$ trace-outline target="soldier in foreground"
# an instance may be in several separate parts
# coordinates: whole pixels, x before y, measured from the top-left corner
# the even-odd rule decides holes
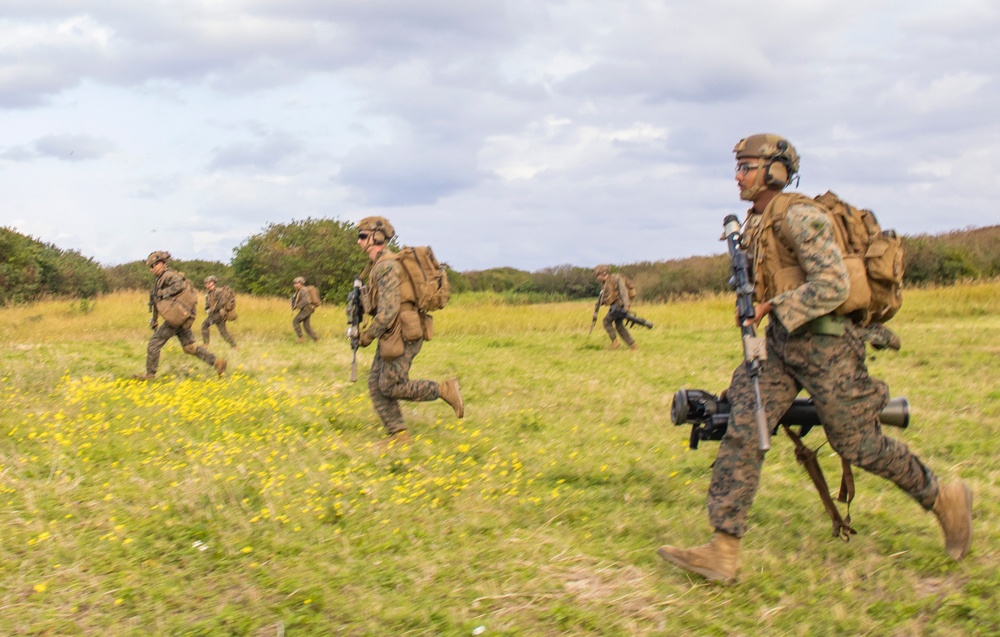
[[[394,237],[394,230],[389,221],[381,217],[368,217],[359,222],[358,244],[368,255],[371,261],[362,278],[367,278],[362,297],[366,309],[373,319],[359,335],[360,346],[366,347],[378,339],[378,344],[368,378],[368,386],[374,409],[378,414],[391,441],[404,444],[410,440],[398,401],[432,401],[440,398],[450,405],[458,418],[464,417],[464,405],[457,378],[439,382],[428,380],[409,380],[409,372],[414,358],[421,351],[427,327],[415,307],[415,292],[408,276],[404,273],[395,253],[385,245]]]
[[[229,332],[226,323],[231,320],[235,320],[235,313],[229,309],[235,302],[235,296],[233,290],[228,286],[217,287],[217,280],[216,276],[209,276],[204,281],[206,289],[205,303],[206,317],[201,326],[201,332],[204,346],[210,343],[210,326],[216,326],[221,337],[234,349],[238,349],[235,340]]]
[[[135,379],[148,381],[154,379],[157,372],[161,351],[166,342],[176,336],[182,345],[184,352],[197,357],[213,367],[219,376],[223,375],[227,366],[226,360],[217,357],[204,347],[198,346],[191,328],[195,319],[197,303],[197,293],[183,275],[170,269],[168,265],[171,255],[164,251],[155,251],[146,259],[146,264],[156,278],[150,297],[149,305],[153,314],[150,320],[150,327],[154,330],[147,347],[146,373],[134,376]],[[161,316],[164,320],[161,326],[158,321]]]
[[[311,297],[309,288],[304,277],[299,276],[293,279],[293,286],[295,290],[291,299],[292,310],[299,310],[292,322],[293,328],[297,336],[297,343],[303,343],[303,330],[314,341],[318,341],[319,337],[313,330],[311,326],[311,316],[318,306]]]
[[[736,178],[742,199],[753,204],[743,225],[743,247],[750,257],[755,284],[755,315],[744,323],[756,326],[767,315],[766,354],[759,371],[760,397],[771,429],[803,388],[812,396],[831,447],[851,464],[892,481],[926,510],[934,513],[944,533],[946,554],[960,561],[970,549],[972,537],[972,491],[960,480],[942,485],[932,471],[901,442],[883,435],[877,416],[888,401],[887,385],[867,375],[864,334],[852,321],[834,313],[851,295],[848,274],[827,213],[806,196],[782,192],[799,169],[799,157],[790,143],[775,135],[757,134],[740,141],[736,146]],[[731,404],[730,419],[715,461],[708,496],[708,513],[715,534],[707,544],[689,550],[663,545],[658,552],[667,561],[712,580],[730,583],[736,580],[740,541],[747,529],[747,517],[758,488],[763,460],[755,418],[756,399],[747,368],[740,364],[726,393]],[[776,219],[777,209],[787,209],[783,219]],[[801,270],[799,276],[790,276],[789,267]]]
[[[610,349],[616,349],[620,346],[616,336],[620,335],[623,342],[632,350],[637,349],[637,345],[626,327],[624,323],[624,317],[630,310],[631,300],[624,276],[618,273],[612,273],[609,265],[597,265],[594,271],[596,277],[603,285],[599,299],[598,306],[595,310],[595,318],[600,305],[608,305],[609,309],[603,320],[603,326],[610,339]]]

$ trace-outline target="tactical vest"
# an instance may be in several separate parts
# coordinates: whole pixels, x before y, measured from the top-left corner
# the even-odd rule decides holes
[[[374,314],[377,306],[378,291],[374,269],[381,267],[392,267],[396,269],[400,284],[400,299],[401,309],[412,310],[416,308],[416,296],[412,283],[402,270],[402,266],[398,262],[398,254],[385,248],[376,260],[362,276],[368,276],[366,309],[369,313]]]
[[[784,222],[789,209],[794,205],[804,205],[826,214],[830,220],[829,227],[838,246],[841,250],[850,281],[850,293],[848,299],[833,312],[839,316],[867,309],[872,298],[863,258],[849,253],[843,232],[829,210],[817,204],[810,198],[798,193],[779,193],[768,205],[762,214],[750,214],[743,236],[743,247],[751,253],[755,288],[755,302],[761,303],[802,285],[806,280],[806,274],[800,265],[793,247],[794,243]]]
[[[608,277],[603,286],[603,292],[602,303],[606,305],[623,305],[620,290],[619,277],[622,276],[615,273],[609,273]]]

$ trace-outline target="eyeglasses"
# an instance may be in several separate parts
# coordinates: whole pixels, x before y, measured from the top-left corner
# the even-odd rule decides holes
[[[737,176],[743,176],[747,175],[750,171],[758,169],[760,166],[760,164],[751,164],[744,162],[740,162],[736,167],[735,172]]]
[[[359,232],[358,235],[358,239],[359,241],[363,241],[367,239],[369,237],[369,233],[363,232]]]

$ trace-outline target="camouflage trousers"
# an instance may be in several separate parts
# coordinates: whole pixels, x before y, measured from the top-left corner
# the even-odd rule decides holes
[[[220,335],[231,347],[236,347],[235,340],[228,331],[225,320],[218,315],[213,315],[212,317],[206,318],[201,325],[201,332],[203,344],[208,345],[210,341],[210,329],[213,325],[217,327]]]
[[[191,327],[193,323],[193,318],[178,327],[173,327],[164,322],[155,330],[148,343],[147,350],[146,370],[148,375],[155,375],[158,369],[161,351],[165,344],[172,338],[176,336],[180,342],[185,353],[196,356],[210,365],[214,365],[216,358],[210,351],[203,347],[196,345],[196,340]]]
[[[314,311],[312,307],[307,306],[302,308],[294,318],[292,322],[293,328],[297,336],[301,338],[303,335],[303,328],[310,338],[315,341],[319,339],[311,327],[311,323],[310,318]]]
[[[612,305],[609,309],[603,320],[603,326],[612,341],[616,341],[616,333],[621,336],[622,340],[627,346],[631,347],[635,342],[624,324],[624,320],[620,318],[616,318],[621,310],[621,305]]]
[[[851,464],[892,481],[928,511],[933,507],[938,491],[938,481],[930,469],[902,443],[883,434],[878,416],[890,398],[886,384],[869,376],[865,362],[865,346],[857,329],[850,324],[844,336],[817,335],[810,333],[791,335],[773,319],[767,331],[767,360],[763,362],[759,381],[762,401],[766,410],[768,423],[776,423],[802,389],[806,390],[815,402],[819,418],[832,448]],[[714,528],[741,538],[747,529],[747,517],[758,488],[764,453],[758,447],[753,386],[745,367],[741,365],[734,373],[727,394],[731,407],[727,433],[721,441],[708,494],[709,519]]]
[[[422,348],[423,339],[404,343],[404,351],[402,355],[391,360],[385,360],[379,352],[375,354],[368,378],[368,386],[374,409],[382,421],[386,431],[390,435],[406,429],[399,403],[400,400],[417,401],[433,401],[439,398],[438,384],[434,381],[426,380],[409,380],[409,373],[413,360]]]

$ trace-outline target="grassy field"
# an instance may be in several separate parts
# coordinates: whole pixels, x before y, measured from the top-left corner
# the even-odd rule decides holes
[[[588,338],[591,302],[511,307],[480,296],[460,297],[436,317],[436,335],[415,362],[413,378],[461,377],[467,415],[459,422],[444,402],[403,404],[414,445],[385,452],[364,382],[372,352],[361,350],[358,383],[350,384],[343,307],[323,306],[314,318],[321,342],[295,345],[286,300],[240,298],[236,352],[214,334],[211,348],[231,361],[223,379],[172,341],[164,348],[159,377],[149,384],[127,380],[144,369],[147,315],[142,294],[111,295],[90,303],[50,302],[0,310],[0,635],[1000,635],[1000,526],[998,437],[1000,433],[1000,282],[912,292],[893,324],[905,348],[870,359],[870,369],[913,405],[910,430],[893,430],[945,480],[961,474],[975,493],[975,538],[971,554],[960,564],[947,559],[937,521],[891,484],[859,471],[852,517],[859,534],[848,543],[833,539],[821,503],[783,435],[774,440],[743,547],[740,583],[731,587],[714,586],[662,562],[655,552],[660,544],[696,545],[710,536],[704,502],[716,443],[687,450],[687,430],[671,426],[671,396],[680,387],[722,390],[741,355],[731,296],[635,307],[656,329],[635,328],[639,351],[609,351],[600,324]],[[838,480],[837,459],[825,447],[821,458],[831,484]],[[817,446],[823,434],[813,432],[804,441]]]

